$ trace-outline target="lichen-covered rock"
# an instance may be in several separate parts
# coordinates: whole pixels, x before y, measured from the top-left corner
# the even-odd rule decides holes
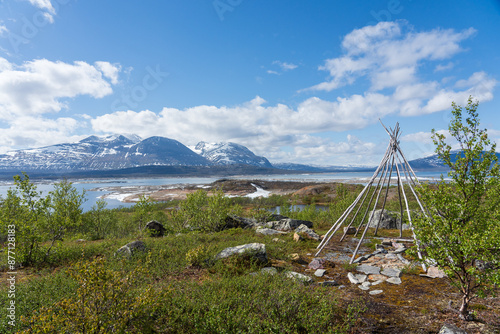
[[[312,278],[306,275],[299,273],[291,271],[287,271],[285,275],[290,278],[292,278],[302,282],[306,284],[306,283],[310,283],[313,281]]]
[[[129,257],[131,256],[138,251],[144,251],[146,250],[146,246],[144,242],[139,240],[137,240],[129,243],[121,247],[116,251],[114,255],[117,256],[121,255],[124,256]]]
[[[258,262],[263,263],[267,263],[268,261],[266,249],[265,244],[257,243],[253,243],[249,244],[241,245],[238,246],[226,248],[216,255],[215,259],[218,260],[230,257],[236,255],[250,255],[254,257]]]
[[[266,235],[284,234],[286,234],[285,232],[279,231],[273,229],[261,227],[258,227],[255,231],[256,233]]]
[[[320,236],[311,229],[305,225],[303,224],[300,225],[300,226],[295,229],[295,233],[296,233],[306,238],[318,241],[320,241]]]
[[[271,221],[266,223],[265,226],[266,227],[282,231],[292,231],[299,227],[300,225],[304,225],[308,227],[308,228],[312,228],[313,227],[313,223],[309,221],[290,219],[292,218],[285,218],[287,219],[282,219],[278,221]]]

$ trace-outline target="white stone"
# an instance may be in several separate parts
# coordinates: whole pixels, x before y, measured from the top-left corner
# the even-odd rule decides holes
[[[325,274],[326,270],[324,269],[317,269],[314,274],[314,275],[318,277],[322,277]]]
[[[397,277],[391,277],[385,282],[388,282],[394,284],[398,284],[398,285],[402,283],[401,279]]]

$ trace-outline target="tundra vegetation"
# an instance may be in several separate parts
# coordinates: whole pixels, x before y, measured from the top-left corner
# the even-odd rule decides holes
[[[314,222],[314,231],[324,234],[354,200],[362,189],[362,185],[334,184],[325,192],[302,195],[273,195],[267,198],[226,197],[221,189],[209,192],[202,189],[188,195],[186,200],[157,203],[144,196],[133,208],[107,209],[105,201],[99,201],[86,213],[81,209],[86,195],[78,192],[67,180],[56,184],[53,191],[43,196],[27,174],[15,176],[15,186],[0,202],[0,241],[5,252],[0,252],[0,275],[10,270],[5,265],[8,227],[15,226],[16,284],[15,288],[16,320],[14,327],[6,321],[5,307],[0,310],[0,333],[318,333],[359,333],[388,330],[394,332],[411,327],[410,332],[420,332],[424,316],[429,323],[447,316],[446,306],[450,297],[444,280],[434,281],[419,276],[414,266],[404,271],[402,287],[386,287],[382,295],[369,296],[356,287],[326,287],[315,284],[306,285],[285,275],[286,270],[303,270],[318,244],[314,240],[292,241],[292,235],[266,236],[249,229],[233,228],[224,230],[229,214],[265,220],[278,205],[283,216]],[[460,288],[466,303],[460,314],[467,316],[473,311],[499,319],[498,301],[493,300],[480,304],[469,304],[475,294],[498,291],[498,250],[500,232],[498,228],[498,168],[493,163],[494,144],[483,154],[484,147],[490,144],[484,132],[477,130],[477,116],[473,104],[467,107],[472,111],[463,128],[452,122],[453,129],[466,132],[456,139],[463,141],[464,157],[453,165],[450,159],[450,149],[435,135],[443,159],[452,169],[452,182],[424,186],[421,195],[427,204],[430,215],[417,221],[415,230],[422,242],[424,254],[446,270],[449,281]],[[279,269],[276,275],[256,274],[263,265],[244,254],[213,262],[216,255],[225,248],[250,243],[265,243],[270,265]],[[133,240],[142,240],[146,246],[146,252],[135,252],[131,257],[115,256],[117,249]],[[162,223],[166,230],[164,237],[151,237],[144,227],[151,218]],[[348,271],[355,270],[355,266],[337,265],[335,269],[343,285]],[[0,305],[7,305],[9,285],[0,281]],[[386,209],[399,212],[399,200],[395,197],[387,202]],[[410,209],[418,210],[418,203],[410,196]],[[455,107],[454,115],[461,121],[460,107]],[[430,305],[428,301],[440,298],[444,303]],[[373,238],[366,246],[374,247],[378,242]],[[307,204],[302,210],[296,209],[295,204]],[[393,230],[386,232],[396,237],[400,231]],[[442,322],[429,329],[437,331]],[[383,319],[389,313],[396,318]],[[410,300],[414,289],[416,299]]]

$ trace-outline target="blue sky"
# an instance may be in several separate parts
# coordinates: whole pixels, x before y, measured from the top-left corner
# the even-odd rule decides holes
[[[399,122],[402,130],[401,145],[409,159],[425,156],[435,151],[429,135],[432,129],[447,132],[452,100],[464,106],[469,95],[478,99],[481,124],[495,141],[500,140],[498,82],[500,78],[500,1],[445,1],[387,0],[383,1],[173,0],[166,1],[0,0],[0,152],[77,141],[91,134],[102,135],[120,133],[136,134],[144,138],[157,135],[178,140],[186,145],[193,145],[202,140],[210,142],[231,141],[244,145],[273,162],[290,162],[320,165],[378,165],[388,144],[388,137],[378,120],[391,127]]]

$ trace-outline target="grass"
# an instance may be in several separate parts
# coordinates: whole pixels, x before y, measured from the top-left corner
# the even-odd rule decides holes
[[[19,332],[43,332],[100,333],[117,332],[121,325],[123,332],[138,333],[337,333],[363,332],[363,328],[382,328],[378,321],[388,315],[377,311],[377,306],[386,313],[388,305],[404,306],[403,313],[398,309],[391,321],[405,327],[405,316],[418,314],[432,318],[438,306],[415,306],[416,313],[411,313],[407,299],[414,293],[423,304],[429,302],[422,292],[431,293],[433,299],[438,300],[447,285],[441,281],[428,281],[418,276],[421,267],[406,267],[403,274],[416,276],[415,282],[405,282],[400,286],[385,286],[383,295],[367,299],[357,287],[351,287],[347,281],[346,274],[355,270],[356,264],[338,266],[330,273],[342,284],[349,285],[346,289],[329,288],[316,285],[305,285],[287,277],[284,272],[288,270],[303,271],[317,245],[316,241],[293,242],[291,234],[267,236],[256,234],[254,230],[234,229],[219,231],[193,231],[182,226],[184,222],[171,220],[175,206],[185,207],[177,203],[155,204],[150,217],[158,217],[170,233],[160,238],[152,238],[139,231],[133,217],[134,209],[110,210],[106,211],[117,230],[108,230],[104,239],[79,242],[75,240],[88,235],[84,226],[58,242],[51,257],[33,267],[19,269],[19,279],[16,283],[16,327],[12,328],[4,321],[0,322],[0,333]],[[288,217],[312,221],[316,232],[324,234],[352,202],[360,188],[336,186],[334,194],[305,198],[304,202],[312,202],[303,211],[291,210],[291,206],[303,200],[289,196],[273,196],[269,199],[233,199],[224,203],[226,211],[233,206],[244,207],[244,215],[263,215],[264,207],[280,205]],[[210,260],[223,249],[249,243],[265,243],[270,266],[277,267],[277,275],[255,274],[264,265],[254,262],[250,257],[242,256],[215,262]],[[130,259],[113,256],[116,250],[127,243],[139,239],[145,242],[148,251],[134,254]],[[472,309],[478,313],[497,314],[494,307],[473,304]],[[0,286],[0,305],[6,305],[9,301],[7,292],[8,286],[2,282]],[[328,210],[316,210],[314,202],[328,200]],[[386,237],[399,237],[399,230],[382,231],[378,231]],[[362,245],[373,250],[376,242],[372,240]],[[91,323],[105,324],[100,328],[86,328]],[[300,260],[291,260],[290,254],[299,254]],[[5,320],[6,308],[1,308],[0,317]],[[198,224],[203,224],[203,215],[197,214]],[[411,231],[404,231],[403,237],[411,238]],[[78,308],[82,300],[86,301],[86,308]],[[387,207],[396,207],[391,201]],[[186,217],[193,213],[186,210]],[[376,325],[369,322],[376,318]]]

